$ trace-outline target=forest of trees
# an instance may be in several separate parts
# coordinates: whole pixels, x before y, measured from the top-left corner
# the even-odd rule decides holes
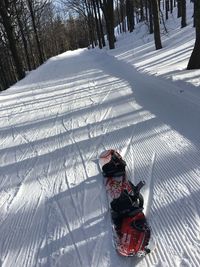
[[[114,50],[116,39],[113,29],[118,25],[119,32],[133,32],[136,24],[143,22],[148,25],[149,33],[154,35],[155,45],[155,49],[161,49],[162,47],[160,28],[160,23],[165,24],[170,12],[172,13],[176,7],[177,13],[177,17],[181,18],[180,27],[187,27],[186,12],[186,0],[0,0],[0,90],[4,90],[17,81],[23,78],[27,72],[37,67],[49,58],[65,51],[85,47],[92,47],[99,46],[100,50],[108,42],[109,48]],[[187,67],[189,69],[200,68],[200,0],[190,0],[194,5],[194,26],[196,30],[196,40],[193,52]],[[105,33],[107,37],[105,41]]]

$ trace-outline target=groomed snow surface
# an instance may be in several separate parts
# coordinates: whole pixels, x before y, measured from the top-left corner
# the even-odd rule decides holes
[[[175,27],[175,19],[171,17],[171,22],[174,27],[163,39],[163,49],[155,52],[153,37],[145,34],[146,30],[139,26],[133,34],[126,34],[118,37],[115,50],[84,49],[65,53],[51,59],[14,86],[0,94],[0,210],[0,266],[5,267],[43,266],[80,267],[169,267],[200,267],[200,87],[200,71],[186,71],[187,63],[194,44],[194,31],[191,21],[185,29],[179,30],[180,26]],[[142,259],[126,258],[118,255],[112,245],[111,223],[107,200],[102,177],[98,165],[98,158],[101,152],[112,147],[122,154],[128,165],[128,178],[135,183],[145,179],[147,186],[143,193],[145,198],[145,210],[157,243],[155,250],[149,255]]]

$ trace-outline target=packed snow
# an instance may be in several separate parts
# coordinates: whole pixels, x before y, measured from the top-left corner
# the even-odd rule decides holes
[[[164,48],[155,52],[153,37],[147,34],[145,26],[139,25],[132,34],[128,33],[118,36],[115,50],[83,49],[67,52],[52,58],[15,85],[0,94],[0,206],[1,210],[0,223],[0,266],[5,267],[37,266],[86,267],[187,267],[200,267],[200,87],[200,70],[187,72],[186,68],[194,43],[195,35],[190,13],[188,16],[188,26],[180,30],[180,21],[171,15],[168,26],[170,30],[162,39]],[[100,152],[113,147],[122,154],[128,165],[128,178],[135,183],[146,180],[146,187],[143,192],[145,200],[145,210],[157,244],[155,250],[144,258],[127,258],[118,255],[113,247],[110,216],[106,194],[98,163]]]

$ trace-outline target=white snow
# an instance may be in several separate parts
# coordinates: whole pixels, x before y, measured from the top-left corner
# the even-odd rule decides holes
[[[36,266],[87,267],[129,267],[133,266],[144,267],[179,267],[200,266],[200,87],[200,70],[187,71],[186,66],[193,47],[195,35],[192,25],[191,12],[188,12],[188,26],[180,30],[180,20],[176,20],[176,15],[171,15],[168,23],[169,33],[163,37],[163,49],[155,52],[153,36],[147,35],[145,27],[139,25],[132,34],[127,33],[117,37],[116,50],[82,49],[67,52],[51,59],[14,86],[0,94],[0,206],[1,210],[0,223],[0,267]],[[125,258],[118,255],[112,245],[111,225],[108,204],[98,164],[98,157],[102,151],[114,147],[124,156],[128,166],[128,177],[135,183],[144,179],[148,185],[144,191],[145,207],[153,233],[157,240],[157,247],[151,254],[142,259]]]

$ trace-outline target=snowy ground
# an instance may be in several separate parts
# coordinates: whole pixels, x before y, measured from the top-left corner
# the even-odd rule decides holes
[[[112,51],[88,50],[84,49],[65,53],[49,60],[39,68],[31,73],[23,80],[8,90],[0,94],[0,206],[1,210],[0,223],[0,266],[5,267],[37,266],[86,267],[153,267],[179,267],[200,266],[200,110],[200,71],[185,71],[194,41],[194,30],[191,24],[183,30],[176,29],[164,38],[163,49],[155,52],[153,42],[146,43],[146,37],[137,42],[133,34],[129,34],[119,37],[116,49]],[[141,179],[146,180],[148,186],[145,194],[146,210],[157,244],[156,250],[143,259],[123,258],[116,254],[111,242],[111,227],[107,201],[102,179],[98,166],[98,156],[104,149],[115,148],[123,155],[129,167],[128,176],[135,183]]]

